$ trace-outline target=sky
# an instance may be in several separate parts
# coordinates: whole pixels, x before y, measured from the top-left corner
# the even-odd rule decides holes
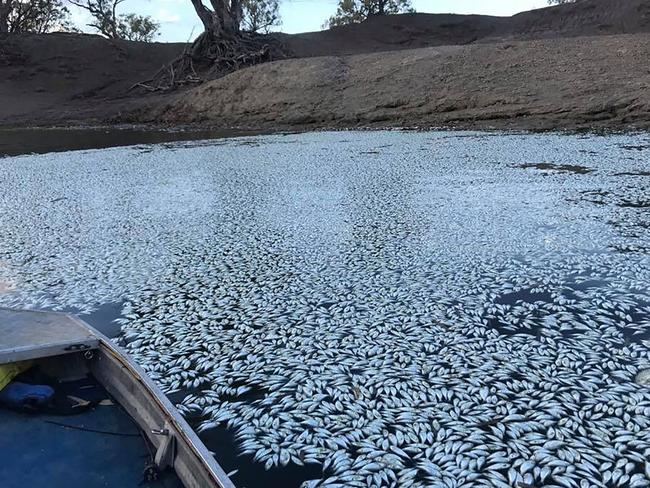
[[[144,15],[150,15],[161,24],[161,34],[156,40],[163,42],[184,42],[192,39],[201,33],[201,26],[189,0],[127,0],[120,5],[120,13],[133,12]],[[434,13],[445,13],[480,14],[505,16],[532,9],[547,6],[546,0],[412,0],[413,7],[419,12]],[[320,30],[324,22],[335,12],[338,0],[281,0],[281,10],[282,24],[277,30],[289,33],[294,33]],[[92,29],[82,27],[89,22],[86,13],[72,6],[73,21],[85,31],[92,32]]]

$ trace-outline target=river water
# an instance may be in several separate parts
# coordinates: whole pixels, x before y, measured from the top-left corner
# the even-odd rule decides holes
[[[74,310],[97,324],[111,322],[118,339],[180,407],[227,470],[239,486],[461,486],[583,486],[650,486],[650,390],[637,376],[650,367],[650,138],[646,134],[609,136],[511,133],[382,131],[256,136],[0,158],[0,306]]]
[[[0,129],[0,157],[9,156],[91,149],[96,149],[144,144],[154,144],[211,139],[249,135],[251,131],[233,130],[171,130],[131,127],[117,128],[82,128],[70,129],[62,128],[36,129],[28,128]]]

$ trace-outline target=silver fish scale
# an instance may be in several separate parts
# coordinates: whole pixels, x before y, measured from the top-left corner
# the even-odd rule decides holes
[[[338,132],[234,139],[221,141],[16,157],[0,159],[0,305],[91,312],[104,303],[123,302],[120,342],[167,392],[182,392],[181,412],[199,420],[199,432],[219,427],[232,429],[238,449],[265,467],[319,463],[324,474],[303,486],[650,486],[650,388],[636,382],[650,367],[649,151],[629,151],[624,147],[648,145],[648,135],[579,136],[543,134],[391,131],[387,132]]]

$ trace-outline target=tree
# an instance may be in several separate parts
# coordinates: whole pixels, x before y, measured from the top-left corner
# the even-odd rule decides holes
[[[279,4],[278,0],[243,0],[243,5],[244,13],[242,21],[243,30],[249,32],[259,32],[268,33],[272,27],[280,25]]]
[[[91,15],[92,19],[88,26],[94,28],[107,38],[114,39],[118,38],[118,26],[117,7],[126,0],[69,0],[71,4],[85,10]]]
[[[151,42],[158,33],[160,25],[153,20],[150,16],[142,16],[132,13],[124,15],[118,15],[117,11],[119,5],[125,2],[125,0],[68,0],[71,4],[85,10],[91,14],[92,21],[87,25],[94,28],[101,34],[110,39],[122,39],[138,41]]]
[[[204,27],[203,38],[209,38],[212,40],[234,38],[239,35],[243,16],[243,5],[242,0],[210,0],[211,8],[207,7],[202,0],[190,0],[196,12]]]
[[[335,14],[326,22],[325,27],[332,27],[362,22],[371,17],[376,16],[412,12],[416,11],[411,6],[411,0],[340,0]]]
[[[0,0],[0,34],[9,32],[9,18],[13,8],[14,0]]]
[[[241,67],[269,60],[272,40],[259,37],[256,31],[265,27],[270,19],[277,23],[277,0],[209,0],[210,7],[205,6],[204,0],[190,0],[204,27],[204,31],[194,42],[190,51],[191,61],[207,62],[212,65],[214,73],[219,72],[223,74],[233,71]],[[243,22],[247,22],[247,26],[242,29]]]
[[[134,85],[149,91],[170,90],[189,84],[201,83],[205,79],[215,79],[242,68],[285,57],[285,48],[276,37],[258,33],[268,31],[270,27],[279,23],[278,0],[189,0],[203,25],[203,31],[187,49],[183,54],[159,70],[151,79]]]
[[[118,25],[118,33],[120,38],[132,41],[145,42],[152,42],[159,33],[160,24],[156,22],[149,16],[142,16],[131,13],[121,16]]]
[[[63,4],[62,0],[0,0],[0,33],[20,33],[29,32],[42,34],[56,30],[73,30],[69,20],[69,11]]]
[[[210,7],[206,6],[203,0],[190,0],[204,27],[204,37],[214,39],[233,39],[239,37],[242,31],[254,33],[267,30],[271,27],[279,24],[279,0],[209,0]]]

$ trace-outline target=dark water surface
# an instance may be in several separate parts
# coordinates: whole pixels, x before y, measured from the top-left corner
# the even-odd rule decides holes
[[[80,318],[111,339],[119,336],[121,330],[119,325],[114,321],[121,316],[123,304],[121,302],[104,304],[98,307],[93,311],[84,315],[80,315]]]
[[[251,131],[232,130],[156,130],[149,128],[58,128],[47,129],[37,128],[27,129],[0,129],[0,157],[13,156],[24,154],[38,154],[54,152],[94,149],[145,144],[152,144],[181,141],[216,139],[255,134]]]

